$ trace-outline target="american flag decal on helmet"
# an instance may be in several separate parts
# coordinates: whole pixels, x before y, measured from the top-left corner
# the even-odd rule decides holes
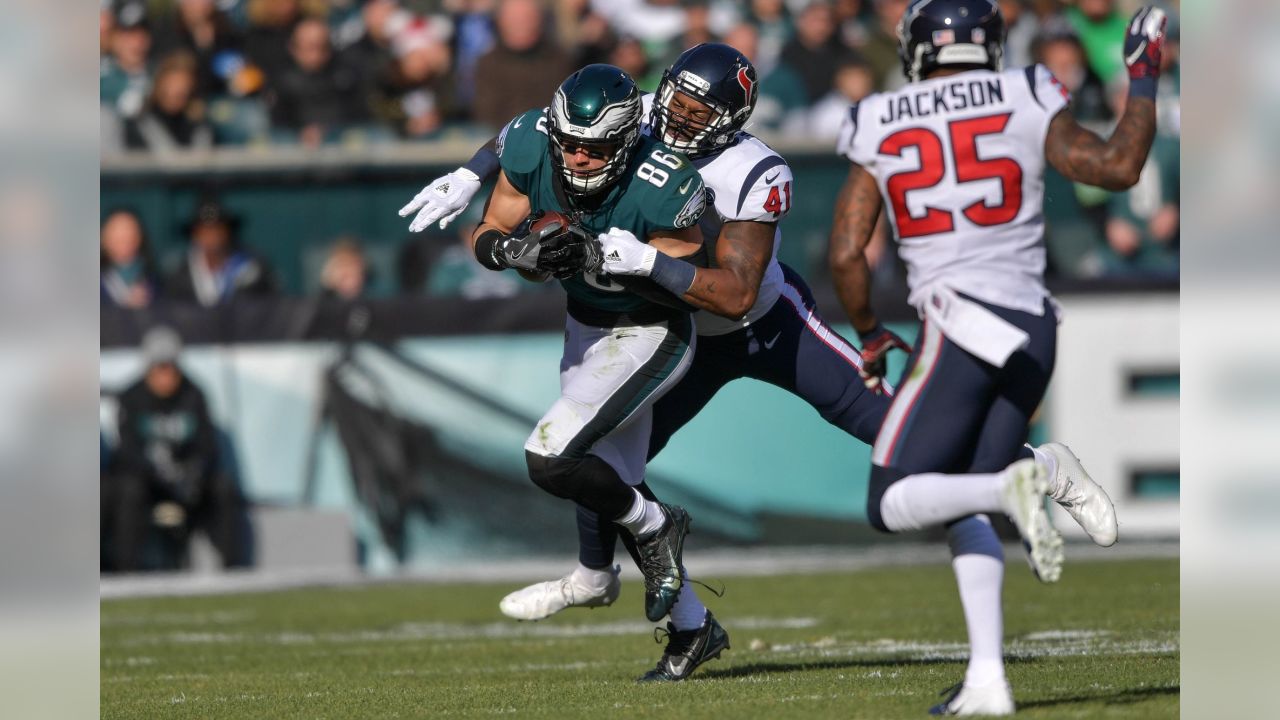
[[[745,97],[750,101],[754,82],[750,77],[746,68],[740,68],[737,73],[737,80],[743,89]]]

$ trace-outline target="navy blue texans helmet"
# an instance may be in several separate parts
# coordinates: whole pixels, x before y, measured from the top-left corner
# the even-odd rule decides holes
[[[899,52],[907,78],[913,82],[921,80],[934,70],[946,66],[963,66],[1001,70],[1005,32],[1005,23],[996,0],[911,0],[898,25]]]
[[[758,80],[754,66],[740,51],[723,43],[703,43],[684,51],[664,73],[654,98],[649,122],[656,138],[692,158],[715,152],[731,144],[752,113],[758,96]],[[696,113],[675,112],[671,108],[671,101],[677,92],[707,106],[707,110]]]

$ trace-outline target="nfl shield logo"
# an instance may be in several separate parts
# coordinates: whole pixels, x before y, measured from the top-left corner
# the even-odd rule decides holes
[[[974,44],[985,44],[985,30],[981,28],[974,28],[971,32],[971,39]]]
[[[935,30],[932,34],[932,44],[936,47],[953,44],[955,41],[955,34],[953,29],[945,29],[943,30]]]

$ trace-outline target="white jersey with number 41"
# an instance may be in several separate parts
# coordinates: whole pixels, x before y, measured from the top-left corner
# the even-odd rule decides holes
[[[873,94],[850,108],[839,141],[839,152],[871,173],[880,187],[908,274],[913,304],[920,308],[929,288],[940,284],[987,302],[1040,314],[1047,293],[1042,279],[1045,266],[1043,204],[1046,134],[1051,119],[1070,101],[1068,93],[1043,65],[1002,71],[972,71],[916,82],[894,92]]]

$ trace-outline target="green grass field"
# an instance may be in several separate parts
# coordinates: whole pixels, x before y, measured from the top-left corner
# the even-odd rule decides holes
[[[662,653],[643,617],[639,582],[628,582],[618,603],[604,610],[570,610],[542,623],[517,623],[501,617],[496,602],[521,583],[474,585],[387,585],[209,597],[111,601],[101,604],[101,712],[103,718],[424,718],[512,716],[552,718],[920,718],[945,687],[962,679],[966,650],[961,613],[949,567],[934,565],[836,574],[724,579],[728,593],[709,603],[730,634],[733,647],[684,683],[653,686],[634,682]],[[1060,584],[1041,587],[1020,558],[1010,558],[1005,587],[1007,667],[1021,715],[1032,717],[1176,718],[1179,708],[1179,574],[1177,560],[1068,563]]]

